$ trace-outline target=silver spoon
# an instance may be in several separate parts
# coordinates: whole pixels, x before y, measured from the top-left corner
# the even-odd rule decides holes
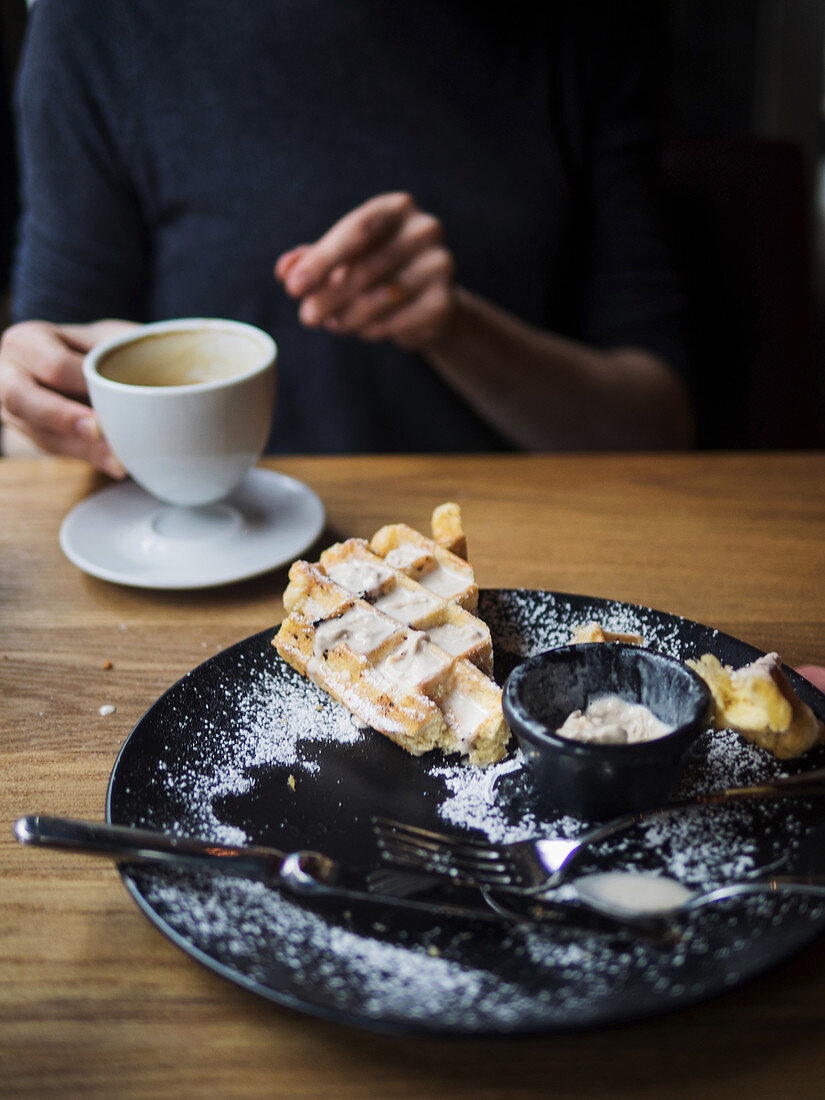
[[[671,948],[685,937],[684,922],[679,919],[696,910],[733,897],[749,895],[775,896],[802,895],[825,897],[825,875],[779,876],[734,882],[708,890],[692,890],[671,877],[649,873],[616,871],[582,876],[549,895],[541,896],[496,892],[490,887],[479,887],[480,892],[491,909],[505,919],[542,921],[544,907],[557,908],[576,901],[595,918],[606,919],[627,933],[641,935],[665,948]],[[516,897],[526,904],[526,908],[513,908]]]
[[[570,884],[578,900],[601,913],[624,919],[674,916],[696,910],[733,897],[751,895],[774,896],[799,895],[825,897],[825,875],[780,875],[732,882],[707,890],[695,890],[668,876],[641,872],[616,871],[596,873],[579,877]]]

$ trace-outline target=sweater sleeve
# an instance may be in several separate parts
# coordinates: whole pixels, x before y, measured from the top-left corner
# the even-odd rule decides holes
[[[123,6],[91,0],[40,0],[31,10],[17,84],[15,100],[21,179],[21,215],[13,275],[13,314],[16,320],[37,318],[60,322],[83,322],[111,316],[142,320],[149,248],[140,206],[127,167],[125,151],[129,141],[128,64],[120,53],[129,42],[121,27],[112,25],[115,12]]]

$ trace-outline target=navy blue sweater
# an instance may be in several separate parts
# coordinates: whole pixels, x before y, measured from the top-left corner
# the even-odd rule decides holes
[[[601,20],[585,4],[542,6],[513,4],[504,15],[461,0],[423,0],[403,6],[372,0],[38,0],[32,11],[19,79],[18,110],[24,205],[14,278],[14,317],[79,322],[112,315],[144,321],[180,316],[223,316],[251,322],[271,331],[279,346],[279,393],[270,451],[329,452],[485,450],[504,444],[422,360],[385,343],[374,345],[301,328],[295,306],[272,277],[273,262],[283,250],[316,238],[351,207],[382,191],[404,189],[443,221],[461,283],[530,322],[600,346],[630,345],[650,349],[681,368],[677,295],[651,212],[648,193],[653,148],[644,77],[626,5],[606,4]],[[611,7],[623,14],[616,27],[608,17]]]

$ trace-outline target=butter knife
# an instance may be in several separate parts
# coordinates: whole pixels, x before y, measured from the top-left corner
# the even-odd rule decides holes
[[[499,913],[488,907],[409,897],[434,883],[433,875],[391,871],[363,872],[315,851],[305,850],[286,853],[272,847],[227,845],[204,839],[177,836],[156,831],[68,818],[35,814],[22,817],[15,822],[14,833],[21,844],[77,851],[112,858],[118,863],[181,867],[191,871],[216,873],[259,881],[281,888],[296,897],[308,900],[339,898],[350,902],[369,901],[432,914],[441,917],[455,917],[503,924],[525,919]]]

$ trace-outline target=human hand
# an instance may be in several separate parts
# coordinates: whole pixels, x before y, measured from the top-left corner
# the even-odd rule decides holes
[[[38,321],[23,322],[7,329],[0,341],[0,418],[4,424],[17,429],[45,451],[84,459],[100,470],[115,478],[125,477],[125,471],[106,445],[93,411],[85,401],[87,390],[82,372],[83,357],[94,346],[134,327],[132,322],[108,320],[82,325],[59,325]]]
[[[307,327],[325,327],[331,332],[354,335],[369,341],[390,339],[406,350],[422,351],[443,333],[453,309],[454,258],[443,242],[443,227],[437,218],[420,210],[410,194],[396,192],[377,195],[344,216],[313,244],[301,245],[281,255],[275,266],[275,274],[290,295],[300,300],[299,317]]]
[[[814,665],[800,665],[795,670],[821,690],[825,692],[825,667]]]

